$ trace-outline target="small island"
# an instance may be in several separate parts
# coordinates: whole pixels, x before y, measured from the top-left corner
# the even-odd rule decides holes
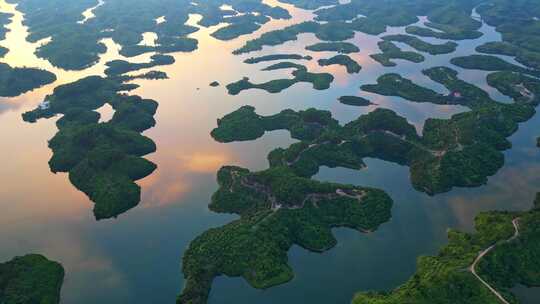
[[[0,96],[5,97],[14,97],[48,84],[53,83],[58,78],[52,73],[41,69],[31,68],[13,68],[7,64],[3,63],[0,63]]]
[[[520,63],[533,69],[540,70],[540,55],[533,51],[520,47],[508,42],[500,41],[495,42],[488,42],[484,44],[477,47],[476,51],[481,53],[497,55],[502,55],[515,57],[516,61]]]
[[[531,69],[527,69],[510,63],[500,58],[495,56],[485,55],[467,55],[469,56],[458,57],[451,59],[451,63],[459,67],[466,69],[474,69],[488,71],[511,71],[531,75],[536,77],[540,77],[540,71]]]
[[[210,83],[209,86],[213,87],[217,87],[221,84],[217,81],[214,81]]]
[[[11,304],[58,304],[60,301],[60,293],[64,278],[64,269],[60,264],[49,260],[41,255],[33,254],[13,258],[11,261],[0,263],[0,303]]]
[[[131,63],[127,61],[121,60],[114,60],[106,63],[107,67],[104,73],[108,76],[118,76],[130,72],[138,70],[152,68],[156,66],[169,65],[174,64],[175,60],[173,56],[167,55],[156,54],[151,56],[151,61],[147,63]]]
[[[345,54],[355,53],[361,50],[355,45],[349,42],[320,42],[306,47],[307,50],[317,52],[335,52]]]
[[[244,63],[250,64],[254,64],[262,62],[270,61],[285,60],[312,60],[312,56],[305,56],[298,54],[271,54],[273,55],[268,55],[257,57],[251,57],[245,60],[244,59]]]
[[[360,107],[372,105],[374,104],[369,100],[365,98],[358,96],[342,96],[338,98],[339,102],[346,105],[355,106],[360,106]]]
[[[383,53],[374,54],[370,55],[370,57],[381,64],[386,67],[392,67],[398,65],[390,59],[400,59],[410,61],[415,63],[419,63],[425,61],[425,57],[418,53],[410,51],[403,51],[393,43],[389,41],[382,41],[377,44],[382,52]]]
[[[263,71],[268,71],[282,69],[293,69],[292,75],[295,77],[291,79],[278,79],[259,84],[255,84],[250,82],[249,78],[245,77],[238,81],[227,85],[226,87],[230,95],[238,95],[241,91],[249,89],[261,89],[266,91],[269,93],[278,93],[299,82],[307,82],[312,84],[314,89],[319,90],[324,90],[329,88],[334,79],[332,75],[328,73],[310,73],[305,66],[299,64],[288,62],[281,62],[265,68]]]
[[[336,65],[340,65],[344,66],[349,74],[358,73],[360,72],[361,68],[361,66],[354,60],[348,56],[346,55],[341,54],[327,59],[322,59],[318,60],[319,65],[322,66]]]
[[[317,138],[321,135],[325,128],[332,126],[337,126],[339,122],[332,118],[329,112],[320,110],[312,109],[296,112],[289,109],[283,111],[275,115],[269,116],[261,116],[255,113],[255,108],[251,106],[244,106],[216,121],[219,126],[210,132],[212,137],[219,142],[227,143],[228,142],[254,140],[263,136],[265,132],[282,129],[288,130],[293,138],[301,140],[312,140]]]
[[[442,44],[433,44],[426,42],[415,36],[408,35],[402,34],[397,34],[395,35],[390,35],[382,37],[383,40],[388,41],[399,42],[404,43],[410,46],[419,51],[428,53],[432,55],[446,54],[451,53],[455,51],[458,45],[457,43],[448,41]]]

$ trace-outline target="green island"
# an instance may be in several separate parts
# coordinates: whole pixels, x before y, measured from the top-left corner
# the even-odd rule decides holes
[[[385,96],[398,96],[411,101],[420,102],[427,102],[437,104],[447,104],[453,101],[460,102],[466,102],[466,100],[455,98],[455,99],[450,96],[445,96],[425,87],[420,86],[396,73],[390,73],[380,76],[377,80],[377,84],[370,84],[362,85],[361,88],[364,91]]]
[[[365,98],[358,96],[342,96],[338,98],[339,102],[346,105],[357,106],[366,106],[373,105],[373,103],[369,100]]]
[[[131,63],[127,61],[121,60],[114,60],[106,63],[107,67],[104,73],[108,76],[116,76],[141,69],[145,69],[152,68],[156,66],[169,65],[173,64],[175,61],[174,57],[169,55],[156,54],[151,56],[151,61],[147,63]]]
[[[370,55],[370,57],[381,64],[386,67],[392,67],[398,65],[390,59],[400,59],[410,61],[415,63],[419,63],[425,61],[425,57],[418,53],[410,51],[403,51],[393,43],[389,41],[381,41],[377,44],[382,53],[374,54]]]
[[[334,247],[337,242],[330,229],[336,227],[346,227],[366,233],[373,231],[391,217],[392,199],[381,190],[338,184],[320,182],[297,176],[285,167],[277,167],[254,173],[238,167],[223,167],[218,173],[219,188],[212,198],[210,209],[214,212],[239,214],[240,218],[224,226],[208,230],[191,242],[183,258],[183,271],[186,283],[176,303],[206,304],[214,277],[222,275],[236,277],[241,276],[253,287],[263,289],[288,282],[294,277],[293,271],[288,264],[287,251],[295,244],[311,251],[322,252]]]
[[[319,90],[323,90],[328,89],[334,78],[330,73],[310,73],[305,66],[290,62],[281,62],[262,69],[264,71],[268,71],[282,69],[293,69],[292,75],[295,77],[291,79],[278,79],[259,84],[254,84],[249,81],[249,78],[245,77],[237,82],[231,83],[226,86],[229,94],[234,95],[238,95],[241,91],[249,89],[261,89],[266,91],[269,93],[278,93],[299,82],[307,82],[312,84],[314,89]]]
[[[225,143],[228,142],[254,140],[264,135],[265,132],[282,129],[288,130],[293,138],[301,140],[312,140],[320,136],[325,128],[338,125],[337,121],[332,118],[329,112],[313,109],[297,112],[287,109],[275,115],[269,116],[261,116],[255,113],[255,108],[251,106],[244,106],[225,116],[217,121],[218,127],[211,131],[211,135],[216,141]]]
[[[165,72],[161,71],[152,70],[147,72],[133,75],[124,75],[114,77],[120,81],[125,82],[137,79],[156,80],[168,79],[168,75]]]
[[[457,43],[448,41],[442,44],[432,44],[424,41],[417,37],[409,35],[401,34],[397,34],[395,35],[390,35],[382,37],[383,40],[388,41],[399,42],[404,43],[410,46],[419,51],[428,53],[432,55],[446,54],[451,53],[455,51],[458,45]]]
[[[488,71],[510,71],[532,75],[536,77],[540,77],[540,71],[524,68],[510,63],[500,58],[494,56],[484,55],[470,55],[466,56],[458,57],[451,59],[451,63],[459,67],[466,69],[474,69]]]
[[[530,50],[518,47],[510,43],[498,41],[499,42],[488,42],[484,44],[477,47],[475,51],[482,53],[498,55],[502,55],[511,56],[515,57],[516,61],[526,66],[536,69],[540,69],[540,49],[538,52],[530,51]]]
[[[540,286],[540,266],[538,262],[540,250],[540,194],[537,194],[533,210],[521,212],[493,211],[481,213],[475,219],[476,232],[471,234],[452,230],[448,231],[448,244],[442,248],[436,256],[422,256],[418,258],[416,273],[405,283],[392,291],[386,292],[360,292],[354,298],[352,304],[429,303],[494,303],[520,303],[510,290],[518,284],[529,286]]]
[[[54,82],[58,78],[52,73],[41,69],[33,68],[14,68],[4,63],[0,63],[0,96],[5,97],[14,97],[43,86]]]
[[[450,119],[426,119],[422,137],[417,134],[414,126],[391,110],[377,109],[343,126],[335,123],[318,124],[321,129],[319,138],[303,140],[285,149],[275,149],[269,156],[270,166],[288,166],[298,176],[309,177],[317,173],[320,166],[341,167],[360,169],[364,167],[363,158],[367,157],[378,158],[410,167],[412,184],[418,190],[431,195],[448,191],[455,187],[472,187],[485,184],[488,177],[496,173],[504,165],[504,156],[501,151],[508,149],[511,145],[507,138],[517,130],[518,124],[531,118],[539,101],[540,81],[522,74],[505,71],[490,74],[487,83],[513,98],[516,103],[504,104],[492,100],[486,92],[457,78],[457,72],[447,67],[436,67],[423,71],[429,78],[444,85],[453,94],[443,95],[419,86],[395,74],[383,75],[378,84],[361,87],[383,95],[401,96],[412,101],[442,104],[459,104],[469,107],[471,111],[453,115]],[[242,108],[221,119],[218,128],[212,132],[215,138],[228,142],[239,139],[253,139],[264,134],[266,130],[288,129],[288,124],[271,124],[272,121],[286,121],[285,117],[295,117],[289,110],[273,116],[261,117],[253,112],[253,108]],[[310,110],[329,122],[329,112]],[[240,131],[249,119],[249,131]],[[297,121],[306,125],[310,122]]]
[[[346,55],[340,54],[327,59],[322,59],[318,60],[318,64],[321,66],[337,65],[341,65],[344,66],[349,74],[358,73],[360,72],[361,68],[361,66],[354,60],[348,56]]]
[[[312,45],[306,46],[306,50],[317,52],[335,52],[345,54],[355,53],[361,50],[355,45],[349,42],[321,42]]]
[[[7,304],[58,304],[60,301],[60,292],[64,278],[64,268],[58,263],[48,260],[44,256],[36,254],[30,254],[23,256],[14,258],[8,262],[0,263],[0,303]]]
[[[213,87],[217,87],[221,84],[217,81],[214,81],[210,83],[209,86]]]
[[[136,206],[140,200],[140,187],[134,182],[147,176],[156,169],[156,165],[141,157],[157,150],[154,142],[140,133],[155,125],[154,115],[158,105],[155,101],[125,94],[119,92],[134,89],[136,85],[124,84],[116,79],[91,76],[69,84],[56,87],[53,94],[47,96],[44,101],[34,110],[23,114],[23,120],[33,122],[40,118],[49,118],[60,114],[64,114],[56,123],[59,131],[48,143],[54,154],[48,163],[53,173],[68,172],[70,181],[75,187],[83,192],[95,203],[94,214],[97,220],[114,217]],[[115,111],[111,120],[107,122],[99,122],[100,115],[95,110],[106,104],[110,104]]]
[[[243,35],[252,33],[259,29],[261,25],[269,21],[270,19],[269,17],[262,15],[246,14],[246,15],[226,17],[222,21],[230,24],[210,34],[215,38],[221,40],[231,40]]]
[[[312,56],[305,56],[298,54],[270,54],[272,55],[268,55],[257,57],[251,57],[245,60],[244,59],[244,63],[250,64],[254,64],[262,62],[270,61],[283,60],[312,60]]]

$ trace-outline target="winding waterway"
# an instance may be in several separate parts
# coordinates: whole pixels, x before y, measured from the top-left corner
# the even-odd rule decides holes
[[[305,63],[311,71],[328,71],[336,78],[329,90],[314,91],[310,84],[299,83],[277,95],[251,89],[236,96],[228,95],[223,85],[248,75],[255,83],[288,76],[290,71],[260,72],[266,64],[247,65],[241,62],[254,54],[236,56],[231,53],[247,40],[267,31],[311,19],[313,13],[271,0],[265,3],[285,7],[294,18],[287,20],[272,20],[255,33],[226,42],[215,39],[209,35],[222,25],[201,29],[190,36],[199,40],[199,48],[195,52],[174,54],[176,64],[159,68],[168,74],[169,80],[136,80],[140,87],[133,94],[158,101],[157,126],[143,133],[156,142],[157,151],[147,157],[159,167],[153,174],[138,182],[142,188],[141,204],[116,219],[96,222],[92,213],[93,204],[70,184],[66,174],[52,174],[47,163],[52,154],[46,143],[57,131],[54,118],[33,124],[22,122],[21,113],[32,109],[59,84],[68,83],[89,75],[102,75],[107,61],[124,58],[118,53],[119,47],[111,39],[104,40],[107,50],[96,65],[82,71],[64,71],[35,56],[34,51],[43,41],[33,44],[26,41],[27,29],[22,24],[24,17],[15,6],[0,0],[0,11],[15,13],[7,37],[0,44],[11,50],[1,61],[14,66],[40,67],[57,74],[56,82],[15,98],[0,98],[0,123],[2,168],[0,194],[0,261],[31,252],[41,253],[64,264],[66,276],[61,302],[83,304],[106,303],[124,304],[172,303],[182,287],[181,258],[190,241],[205,230],[228,223],[234,217],[210,212],[206,206],[217,187],[214,174],[223,165],[238,165],[254,170],[267,168],[267,153],[277,147],[286,147],[294,142],[285,131],[270,132],[257,141],[227,144],[216,143],[209,135],[218,118],[246,104],[254,105],[261,115],[273,114],[286,108],[301,109],[312,107],[329,110],[342,122],[347,122],[378,107],[389,108],[403,115],[421,131],[424,121],[431,117],[445,118],[468,109],[462,107],[410,102],[400,98],[378,96],[359,91],[359,85],[373,83],[383,73],[396,72],[422,85],[444,93],[442,87],[421,74],[421,70],[431,66],[448,65],[450,58],[473,53],[476,46],[488,41],[499,41],[501,36],[485,23],[480,30],[485,34],[480,39],[461,41],[455,53],[430,57],[427,53],[425,63],[417,64],[396,59],[397,67],[384,68],[368,56],[378,52],[379,37],[358,33],[350,41],[359,46],[362,52],[350,55],[364,68],[359,74],[348,75],[343,67],[319,67],[316,59],[330,57],[331,53],[316,53],[303,50],[305,46],[317,42],[313,34],[301,34],[298,40],[274,47],[266,47],[255,55],[290,52],[310,54],[315,59]],[[473,230],[473,219],[478,212],[495,209],[522,210],[530,208],[534,195],[540,188],[540,157],[535,144],[540,119],[538,115],[520,126],[520,130],[510,138],[513,148],[505,153],[507,164],[485,186],[469,189],[458,189],[433,197],[415,191],[411,186],[408,168],[378,160],[367,159],[368,168],[362,171],[323,168],[315,178],[322,180],[378,187],[388,192],[395,201],[392,220],[373,233],[365,235],[348,229],[336,229],[338,247],[320,255],[295,247],[289,252],[290,263],[296,274],[292,282],[263,291],[251,288],[243,279],[219,277],[213,286],[209,303],[349,303],[355,291],[393,288],[406,280],[415,271],[415,260],[420,254],[434,254],[445,241],[447,228]],[[462,78],[483,88],[496,100],[507,102],[508,98],[486,85],[485,72],[465,70],[452,66]],[[341,105],[336,99],[343,95],[366,96],[378,105],[362,108]],[[534,303],[533,291],[520,287],[515,290],[525,303]],[[194,26],[201,16],[191,15],[188,23]],[[403,33],[405,28],[390,28],[388,33]],[[215,79],[223,86],[212,88],[207,85]],[[148,54],[130,60],[141,62],[148,60]],[[149,45],[154,37],[151,33],[146,35]],[[92,10],[87,10],[85,18],[92,18]],[[437,39],[425,39],[430,42],[442,42]]]

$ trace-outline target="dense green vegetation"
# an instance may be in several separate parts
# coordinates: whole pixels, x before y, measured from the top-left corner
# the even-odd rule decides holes
[[[56,77],[54,74],[44,70],[33,68],[13,68],[7,64],[3,63],[0,63],[0,96],[5,97],[14,97],[42,86],[56,81]]]
[[[48,260],[43,256],[35,254],[17,257],[8,262],[0,263],[0,303],[7,304],[58,304],[60,301],[60,292],[64,277],[64,269],[60,264]]]
[[[290,131],[292,137],[301,140],[312,140],[318,138],[324,129],[330,126],[337,126],[337,121],[332,118],[329,112],[312,109],[296,112],[288,109],[283,111],[278,114],[270,116],[261,116],[255,113],[255,108],[248,106],[244,106],[218,120],[218,127],[211,132],[212,137],[220,142],[227,142],[253,140],[263,136],[265,132],[281,129],[285,129]]]
[[[471,187],[486,183],[487,177],[496,173],[504,164],[504,157],[501,151],[510,148],[510,142],[506,139],[517,130],[518,124],[531,118],[539,101],[540,82],[533,78],[507,71],[492,73],[488,78],[489,83],[503,93],[513,97],[516,102],[512,104],[504,104],[493,101],[485,91],[457,78],[457,71],[444,67],[425,69],[424,74],[454,93],[449,95],[443,95],[417,85],[396,74],[382,75],[377,85],[364,85],[363,89],[385,95],[400,96],[412,101],[442,104],[459,104],[470,107],[471,111],[454,115],[449,119],[428,119],[425,123],[422,137],[418,136],[414,127],[391,110],[378,109],[343,126],[334,123],[321,125],[320,136],[301,139],[300,143],[294,144],[287,149],[276,149],[269,156],[271,166],[288,166],[299,176],[309,177],[317,173],[319,166],[340,167],[359,169],[363,167],[362,159],[368,156],[410,166],[412,184],[417,190],[432,194],[449,191],[453,187]],[[252,108],[243,108],[220,121],[220,125],[214,132],[215,137],[223,141],[255,139],[268,130],[289,129],[286,123],[288,117],[294,117],[294,113],[286,110],[274,116],[262,117],[254,113]],[[329,112],[311,110],[312,113],[329,121]],[[309,123],[296,119],[300,125]]]
[[[281,62],[265,68],[263,71],[268,71],[280,69],[287,69],[291,68],[295,70],[291,74],[295,77],[291,79],[278,79],[259,84],[254,84],[249,81],[249,78],[245,77],[239,81],[226,85],[229,94],[236,95],[240,93],[241,91],[249,89],[261,89],[271,93],[278,93],[291,86],[299,82],[307,82],[312,84],[314,89],[319,90],[323,90],[328,89],[334,78],[331,74],[325,73],[310,73],[305,66],[299,64],[288,62]]]
[[[238,167],[224,167],[218,173],[219,190],[212,197],[210,209],[216,212],[238,214],[241,218],[222,227],[210,229],[192,241],[183,258],[183,270],[186,283],[177,303],[206,303],[213,279],[220,275],[241,276],[254,287],[263,289],[290,281],[294,275],[288,263],[287,251],[295,244],[312,251],[320,252],[325,251],[335,246],[337,242],[330,229],[334,227],[346,227],[364,232],[373,231],[380,225],[389,220],[392,201],[384,192],[379,190],[331,183],[324,183],[296,176],[284,166],[253,173]]]
[[[268,55],[257,57],[251,57],[245,60],[244,59],[244,63],[250,64],[254,64],[267,61],[284,60],[310,60],[313,58],[310,56],[305,56],[298,54],[270,54],[272,55]]]
[[[393,43],[389,41],[382,41],[378,43],[379,48],[383,53],[373,54],[369,56],[384,66],[389,67],[398,65],[390,59],[401,59],[406,60],[417,63],[424,61],[425,57],[418,53],[410,51],[403,51]]]
[[[211,35],[215,38],[222,40],[231,40],[240,36],[243,35],[252,33],[260,28],[262,24],[268,22],[271,18],[261,15],[248,14],[239,16],[225,17],[222,21],[230,24],[225,27],[219,29],[213,33]]]
[[[493,249],[486,254],[479,262],[476,268],[477,273],[506,299],[511,303],[518,303],[517,299],[511,292],[511,288],[519,284],[530,286],[540,286],[540,267],[537,261],[540,253],[540,213],[538,209],[540,202],[539,194],[533,210],[526,212],[490,212],[482,213],[475,218],[476,233],[468,234],[452,230],[448,232],[449,243],[439,251],[437,256],[421,256],[418,260],[416,273],[404,284],[390,292],[363,292],[356,295],[352,303],[357,304],[424,303],[501,303],[501,301],[472,274],[470,268],[480,252],[493,245]],[[519,234],[515,236],[515,229],[512,223],[513,219],[517,219]]]
[[[457,57],[451,59],[451,63],[462,68],[469,69],[473,69],[489,71],[512,71],[526,74],[530,74],[537,77],[540,77],[540,71],[533,70],[524,68],[510,63],[500,58],[494,56],[484,55],[467,55],[469,56]]]
[[[536,69],[540,69],[540,52],[535,52],[524,49],[507,42],[489,42],[479,46],[475,50],[482,53],[493,54],[511,56],[515,57],[516,61],[517,61],[526,66]]]
[[[360,49],[355,45],[351,43],[347,42],[321,42],[311,45],[307,46],[306,49],[310,51],[321,52],[331,52],[329,51],[336,52],[346,54],[355,53],[360,51]]]
[[[337,99],[341,102],[340,103],[353,106],[368,106],[373,104],[371,101],[365,98],[357,96],[342,96]]]
[[[479,6],[477,10],[485,22],[491,26],[495,26],[497,31],[501,33],[503,42],[491,42],[479,47],[479,51],[488,53],[515,56],[518,62],[531,68],[540,69],[540,41],[538,37],[538,28],[540,21],[534,18],[540,17],[540,10],[537,2],[533,0],[512,1],[498,0],[492,0]]]
[[[404,43],[410,46],[419,51],[426,52],[432,55],[444,54],[451,53],[455,51],[457,47],[457,43],[453,42],[446,42],[442,44],[432,44],[424,41],[417,37],[409,35],[399,34],[394,35],[388,35],[381,38],[386,41],[391,41]]]
[[[191,14],[199,14],[203,16],[199,24],[203,26],[209,26],[224,23],[229,24],[211,34],[218,39],[228,40],[254,31],[271,19],[286,19],[291,17],[285,9],[264,4],[260,0],[240,1],[241,0],[203,2],[187,0],[121,0],[107,1],[93,11],[96,16],[83,22],[82,12],[96,5],[98,0],[86,0],[66,2],[61,0],[44,1],[40,0],[8,0],[18,3],[18,7],[25,15],[25,23],[29,28],[30,34],[27,39],[32,43],[51,36],[51,41],[38,49],[36,53],[39,57],[49,60],[52,64],[61,68],[79,70],[95,64],[106,49],[101,40],[109,37],[122,46],[121,54],[125,56],[134,56],[149,52],[167,53],[178,52],[191,52],[197,48],[197,41],[187,36],[199,29],[185,24]],[[156,46],[139,45],[145,32],[152,32],[157,34]],[[224,4],[231,5],[236,11],[227,11],[220,8]],[[156,19],[163,16],[165,21],[157,24]]]
[[[55,88],[54,93],[44,98],[48,105],[23,114],[25,121],[33,122],[40,118],[47,118],[60,114],[64,114],[57,122],[58,132],[48,143],[54,154],[49,163],[52,172],[68,172],[70,180],[75,187],[85,193],[95,203],[94,214],[97,220],[101,219],[115,217],[137,205],[140,199],[140,187],[133,182],[150,174],[156,169],[156,165],[141,157],[156,150],[153,140],[139,134],[155,125],[154,115],[158,105],[155,101],[118,93],[135,87],[131,85],[125,85],[116,80],[92,76]],[[99,122],[100,114],[95,111],[106,103],[110,103],[115,112],[111,120],[107,122]]]
[[[411,101],[420,102],[428,102],[436,104],[447,104],[450,100],[449,98],[430,89],[417,85],[410,80],[402,77],[398,74],[393,73],[389,74],[384,74],[377,79],[377,84],[369,84],[361,86],[362,90],[373,93],[386,96],[398,96]]]
[[[114,60],[106,63],[108,68],[105,70],[105,74],[109,76],[116,76],[130,72],[142,69],[146,69],[162,65],[172,65],[175,61],[174,57],[167,55],[156,54],[151,56],[151,61],[147,63],[131,63],[127,61],[121,60]]]
[[[217,87],[221,84],[217,81],[214,81],[209,84],[211,87]]]
[[[361,68],[361,66],[354,60],[348,56],[346,55],[340,54],[327,59],[322,59],[318,60],[319,65],[322,66],[335,65],[335,64],[344,66],[349,74],[358,73],[360,72]]]
[[[487,79],[487,83],[491,86],[495,88],[503,94],[512,97],[517,102],[522,103],[537,104],[539,99],[540,83],[537,79],[531,78],[519,73],[511,72],[496,72],[488,75]]]

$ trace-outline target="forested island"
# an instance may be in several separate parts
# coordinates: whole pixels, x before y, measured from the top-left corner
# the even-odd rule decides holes
[[[322,59],[318,60],[318,62],[320,66],[338,65],[344,66],[349,74],[358,73],[360,72],[361,68],[361,66],[354,60],[348,56],[346,55],[340,54],[327,59]]]
[[[48,84],[52,83],[56,80],[56,76],[52,73],[41,69],[31,68],[13,68],[7,64],[3,63],[0,63],[0,96],[5,97],[14,97]]]
[[[400,59],[410,61],[415,63],[419,63],[425,61],[425,57],[418,53],[410,51],[403,51],[393,43],[390,41],[382,41],[377,44],[382,53],[374,54],[370,55],[370,57],[384,66],[389,67],[396,66],[397,64],[391,60],[394,59]]]
[[[16,257],[9,261],[0,264],[0,303],[7,304],[58,304],[60,301],[60,292],[64,278],[64,269],[59,263],[51,261],[41,255],[34,254],[30,254],[20,257]]]
[[[292,75],[295,77],[291,79],[278,79],[269,81],[264,83],[256,84],[250,82],[249,78],[245,77],[237,82],[231,83],[226,86],[226,87],[230,95],[238,95],[241,91],[249,89],[261,89],[266,91],[269,93],[278,93],[299,82],[307,82],[312,84],[314,89],[319,90],[324,90],[329,88],[330,84],[334,79],[333,75],[326,73],[315,73],[309,72],[305,66],[290,62],[281,62],[264,68],[263,71],[269,71],[283,69],[293,69]]]
[[[64,115],[56,122],[59,131],[48,143],[54,154],[48,163],[53,173],[68,172],[71,183],[86,194],[95,203],[94,214],[98,220],[117,216],[136,206],[140,200],[140,187],[134,182],[149,175],[156,169],[156,165],[141,157],[157,150],[154,142],[140,133],[155,125],[154,115],[158,105],[155,101],[119,93],[136,87],[113,79],[91,76],[66,85],[58,86],[52,94],[47,96],[44,102],[34,110],[23,114],[24,121],[33,122],[41,118],[49,118],[60,114]],[[100,114],[94,110],[101,107],[108,102],[116,112],[109,122],[99,122]]]
[[[305,56],[298,54],[271,54],[273,55],[268,55],[257,57],[251,57],[245,60],[244,59],[244,63],[250,64],[254,64],[267,61],[286,60],[310,60],[313,58],[310,56]]]
[[[253,287],[264,289],[290,281],[294,276],[293,271],[288,264],[287,252],[293,244],[318,252],[325,251],[335,246],[337,241],[332,234],[331,227],[346,227],[365,232],[373,231],[380,225],[390,219],[392,200],[381,190],[338,184],[318,182],[310,179],[297,176],[286,167],[277,167],[255,173],[239,167],[223,167],[218,173],[219,190],[212,196],[211,210],[222,213],[234,213],[240,215],[240,219],[218,228],[210,229],[192,241],[183,258],[183,271],[186,283],[176,303],[206,303],[214,278],[220,275],[241,276]]]
[[[317,52],[331,52],[329,51],[345,54],[355,53],[361,50],[355,45],[351,43],[347,42],[321,42],[312,45],[306,46],[306,50]]]
[[[366,106],[373,105],[373,103],[369,100],[365,98],[357,96],[342,96],[338,98],[339,102],[346,105],[357,106]]]
[[[400,34],[392,35],[384,36],[381,38],[386,41],[391,41],[404,43],[412,47],[417,50],[422,52],[426,52],[432,55],[446,54],[451,53],[455,51],[458,45],[456,42],[448,41],[442,44],[432,44],[425,41],[415,36]]]

